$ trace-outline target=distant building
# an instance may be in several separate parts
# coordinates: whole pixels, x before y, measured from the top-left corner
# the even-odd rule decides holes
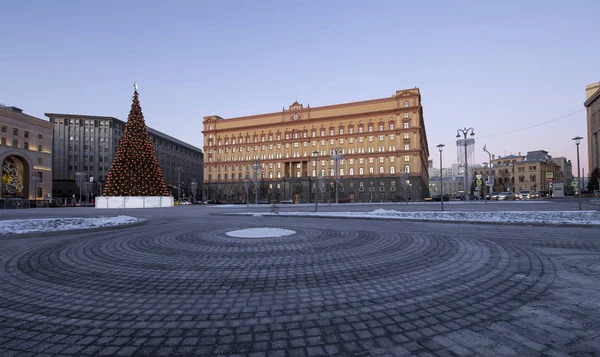
[[[1,166],[0,199],[13,198],[27,199],[48,200],[52,191],[52,125],[46,121],[23,113],[22,109],[15,107],[0,106],[0,160]]]
[[[564,183],[564,189],[566,195],[570,195],[574,193],[573,187],[572,187],[571,183],[575,180],[572,169],[572,164],[570,160],[568,160],[564,157],[558,157],[556,158],[552,158],[552,161],[559,167],[560,173],[559,175],[560,181],[555,180],[554,182],[560,183]]]
[[[443,185],[443,189],[444,195],[456,195],[460,193],[464,192],[464,176],[456,176],[454,177],[444,177],[442,181]],[[440,176],[431,176],[429,180],[430,191],[431,195],[441,195],[440,180]]]
[[[600,168],[600,88],[600,82],[586,86],[586,100],[583,105],[587,108],[587,131],[588,153],[589,169],[590,173],[596,168]]]
[[[76,172],[84,172],[88,179],[93,177],[94,181],[92,188],[94,196],[100,194],[121,138],[125,129],[125,122],[113,117],[68,114],[46,113],[54,130],[54,136],[53,145],[55,153],[53,163],[55,196],[67,199],[78,198],[79,189],[75,181]],[[203,150],[148,127],[149,135],[157,154],[158,162],[170,191],[174,197],[178,197],[177,186],[181,187],[181,195],[197,195],[202,184],[203,168]],[[191,192],[192,188],[196,188],[196,192]]]
[[[545,150],[529,151],[526,156],[518,155],[511,155],[496,158],[492,154],[492,162],[493,164],[492,173],[495,179],[492,191],[500,191],[513,192],[517,193],[522,190],[549,192],[551,189],[551,183],[546,176],[551,176],[552,182],[563,183],[566,179],[564,176],[568,168],[563,169],[557,162],[564,163],[567,167],[570,163],[569,161],[557,159],[556,162]],[[489,175],[489,169],[476,170],[476,174]]]

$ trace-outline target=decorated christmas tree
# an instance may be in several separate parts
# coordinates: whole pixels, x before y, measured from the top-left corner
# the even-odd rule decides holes
[[[117,151],[108,174],[103,196],[169,196],[161,169],[159,166],[155,151],[150,139],[141,109],[138,96],[137,85],[135,85],[133,100],[123,136],[120,141]]]

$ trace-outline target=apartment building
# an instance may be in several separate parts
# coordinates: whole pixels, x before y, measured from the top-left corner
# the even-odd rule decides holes
[[[583,138],[588,142],[588,153],[589,171],[592,171],[596,168],[600,168],[600,88],[600,82],[586,86],[586,101],[583,103],[587,110],[587,138]]]
[[[296,202],[333,201],[335,194],[335,181],[338,181],[339,196],[346,201],[388,201],[402,198],[404,191],[396,188],[400,185],[406,185],[410,188],[408,194],[414,199],[429,196],[427,166],[429,154],[421,101],[421,94],[418,88],[396,91],[391,97],[316,107],[295,102],[278,112],[225,119],[218,116],[206,116],[203,120],[206,158],[203,190],[208,198],[228,200],[243,199],[247,186],[252,191],[257,187],[259,197],[274,200],[292,200]]]

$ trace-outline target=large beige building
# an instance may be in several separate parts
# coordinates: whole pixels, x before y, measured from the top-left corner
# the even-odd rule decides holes
[[[600,168],[600,91],[600,82],[586,86],[586,100],[584,104],[587,109],[587,135],[588,149],[589,171],[590,173],[596,168]]]
[[[203,197],[210,199],[233,200],[243,200],[249,186],[250,197],[254,200],[254,188],[258,187],[258,198],[274,201],[289,200],[296,202],[335,201],[335,181],[337,176],[339,185],[339,196],[341,201],[388,201],[402,199],[405,191],[403,187],[408,187],[407,193],[413,200],[429,196],[428,187],[427,162],[429,154],[419,88],[396,91],[391,97],[318,107],[311,107],[296,102],[279,112],[226,119],[216,116],[204,116],[204,143],[205,161]]]
[[[2,179],[0,183],[0,199],[47,200],[51,197],[52,187],[52,145],[53,135],[52,124],[44,120],[25,114],[20,108],[0,106],[0,159],[2,174]]]

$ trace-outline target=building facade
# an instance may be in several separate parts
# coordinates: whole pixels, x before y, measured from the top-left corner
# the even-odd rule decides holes
[[[296,202],[335,201],[335,183],[337,179],[340,199],[347,202],[390,201],[403,199],[405,186],[409,189],[406,194],[415,199],[429,196],[427,167],[429,154],[419,88],[397,91],[392,97],[312,108],[296,102],[280,112],[226,119],[216,116],[205,116],[203,123],[205,162],[204,186],[205,198],[231,201],[244,199],[247,191],[252,198],[258,196],[272,201],[289,200]]]
[[[125,129],[125,122],[113,117],[95,116],[70,114],[46,113],[52,125],[54,133],[53,144],[55,154],[52,164],[54,175],[55,196],[66,200],[79,199],[80,188],[76,181],[77,175],[85,177],[83,190],[88,192],[92,195],[100,195],[120,141]],[[159,164],[171,193],[175,198],[191,195],[197,197],[203,174],[203,155],[202,150],[151,128],[147,129],[156,152]]]
[[[52,191],[52,141],[53,136],[52,125],[46,121],[26,114],[19,108],[0,106],[0,159],[2,174],[2,179],[0,183],[0,199],[7,199],[11,198],[35,200],[50,200]]]
[[[600,82],[586,86],[586,101],[583,103],[587,110],[587,132],[588,152],[589,170],[590,174],[595,168],[600,168],[600,91]]]
[[[535,191],[547,193],[551,191],[553,182],[562,183],[566,181],[563,175],[563,170],[552,158],[547,151],[541,150],[527,152],[526,156],[518,155],[510,155],[497,158],[492,154],[492,174],[494,177],[494,185],[491,191],[502,192],[512,192],[517,193],[522,190]],[[475,174],[480,174],[484,177],[489,176],[489,168],[483,168],[475,170]],[[552,181],[548,181],[547,174],[550,174]]]

